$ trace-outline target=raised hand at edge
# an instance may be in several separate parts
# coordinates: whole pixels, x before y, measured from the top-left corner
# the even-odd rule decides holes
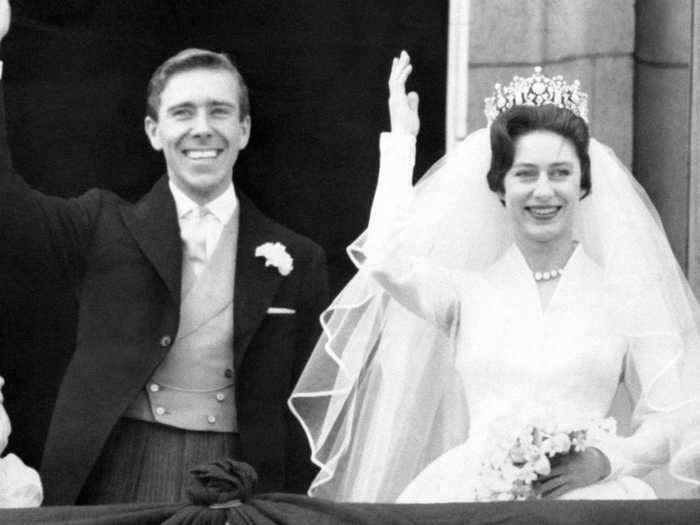
[[[420,120],[418,114],[419,98],[417,93],[413,91],[407,94],[405,85],[408,78],[412,71],[413,67],[410,61],[410,57],[406,51],[402,51],[399,57],[395,57],[392,62],[392,67],[388,82],[389,92],[389,98],[388,102],[390,115],[391,129],[392,132],[409,134],[416,137],[420,128]]]

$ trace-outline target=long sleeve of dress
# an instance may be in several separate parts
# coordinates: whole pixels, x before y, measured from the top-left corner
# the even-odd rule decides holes
[[[636,401],[632,422],[633,433],[626,437],[615,437],[604,440],[595,446],[606,454],[611,464],[611,476],[642,476],[659,467],[668,463],[683,433],[684,422],[689,420],[685,412],[689,407],[685,401],[687,397],[683,392],[681,367],[684,345],[683,338],[666,313],[663,300],[652,285],[638,292],[625,304],[626,330],[629,335],[624,380],[627,390]]]
[[[636,408],[633,422],[634,432],[629,436],[625,437],[617,436],[602,440],[594,445],[602,451],[608,458],[610,462],[611,471],[608,477],[623,476],[631,476],[640,477],[668,463],[673,446],[674,436],[678,428],[672,421],[674,417],[664,410],[657,410],[648,406]],[[672,379],[668,377],[661,380],[671,389],[675,389]],[[639,403],[646,404],[642,399]]]
[[[434,264],[430,259],[412,254],[410,248],[411,242],[410,235],[411,205],[413,198],[412,175],[415,153],[415,136],[383,133],[380,138],[381,159],[377,187],[373,203],[366,240],[362,247],[354,246],[349,249],[362,270],[366,272],[397,301],[412,312],[447,332],[457,318],[459,305],[455,275],[453,271]]]

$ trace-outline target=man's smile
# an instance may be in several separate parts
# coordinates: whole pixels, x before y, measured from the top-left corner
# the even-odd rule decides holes
[[[182,150],[184,155],[193,160],[213,159],[219,156],[224,149],[215,149],[186,149]]]

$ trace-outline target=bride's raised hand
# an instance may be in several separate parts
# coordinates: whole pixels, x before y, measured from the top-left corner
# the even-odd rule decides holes
[[[11,15],[11,10],[9,0],[0,0],[0,41],[4,38],[8,32],[10,27]]]
[[[412,71],[412,66],[410,62],[410,57],[406,51],[402,51],[399,57],[393,58],[391,71],[388,82],[389,90],[389,99],[388,103],[389,107],[391,127],[392,132],[408,134],[417,136],[420,126],[420,122],[418,114],[419,97],[416,92],[406,93],[405,85],[408,77]]]

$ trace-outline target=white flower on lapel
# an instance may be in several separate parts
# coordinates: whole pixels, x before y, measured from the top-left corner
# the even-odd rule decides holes
[[[264,266],[274,266],[277,268],[281,275],[286,276],[290,274],[293,269],[293,259],[287,251],[285,246],[281,243],[277,242],[267,242],[257,247],[255,251],[255,257],[265,257],[266,261]]]

